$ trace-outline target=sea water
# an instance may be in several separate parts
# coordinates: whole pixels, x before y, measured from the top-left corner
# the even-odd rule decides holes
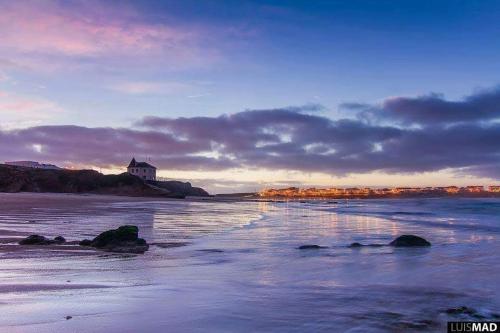
[[[17,332],[371,332],[445,331],[447,321],[478,320],[467,314],[447,314],[446,309],[466,306],[477,311],[477,315],[493,320],[500,313],[499,272],[500,199],[432,199],[262,202],[124,201],[112,202],[93,201],[73,206],[53,204],[7,209],[0,211],[0,229],[53,236],[61,234],[70,239],[88,238],[103,230],[126,224],[138,224],[142,238],[153,244],[145,255],[104,254],[77,256],[53,255],[36,250],[32,256],[0,255],[0,331]],[[416,234],[432,242],[430,248],[410,248],[376,247],[348,248],[349,243],[386,244],[401,234]],[[298,250],[299,245],[316,244],[326,247],[318,250]],[[185,243],[178,247],[163,246],[173,242]]]

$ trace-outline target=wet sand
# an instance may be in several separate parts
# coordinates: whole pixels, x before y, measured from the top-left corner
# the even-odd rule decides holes
[[[473,320],[469,314],[447,314],[447,309],[465,306],[476,309],[478,314],[490,320],[500,313],[500,296],[497,286],[500,267],[498,258],[500,201],[490,200],[443,200],[369,201],[334,204],[325,202],[285,203],[249,202],[161,201],[157,199],[43,194],[0,195],[0,235],[6,248],[0,254],[0,332],[54,332],[254,332],[443,332],[448,320]],[[50,237],[61,235],[72,242],[123,224],[139,225],[141,235],[153,246],[143,255],[128,255],[98,252],[80,252],[71,244],[68,248],[34,247],[24,250],[8,241],[35,232]],[[346,246],[352,242],[386,244],[402,233],[418,234],[432,241],[432,248],[398,249],[388,247],[353,249]],[[304,244],[317,244],[326,247],[315,251],[301,251],[296,248]]]

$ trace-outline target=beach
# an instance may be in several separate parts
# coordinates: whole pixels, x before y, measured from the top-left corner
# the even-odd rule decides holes
[[[449,320],[497,320],[500,312],[500,294],[497,287],[499,272],[500,199],[460,198],[322,201],[312,200],[283,202],[175,200],[90,195],[21,193],[0,195],[0,331],[11,332],[340,332],[399,332],[416,331],[443,332]],[[118,254],[91,250],[74,245],[30,247],[15,245],[21,238],[34,233],[52,237],[63,235],[69,242],[93,237],[101,232],[125,224],[138,225],[140,235],[151,244],[149,251],[142,255]],[[432,247],[418,248],[371,247],[349,248],[350,243],[386,244],[401,234],[418,235],[432,242]],[[316,244],[325,247],[317,250],[298,250],[304,244]],[[449,311],[461,307],[475,310],[467,313]]]

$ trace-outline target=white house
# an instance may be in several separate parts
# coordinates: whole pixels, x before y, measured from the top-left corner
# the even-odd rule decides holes
[[[142,179],[155,181],[156,179],[156,167],[155,167],[148,163],[144,162],[136,162],[135,158],[133,158],[127,168],[127,172],[131,174],[139,177]]]
[[[40,163],[35,161],[12,161],[4,163],[7,165],[21,167],[29,168],[42,169],[50,169],[57,170],[61,169],[61,168],[55,165],[51,164]]]

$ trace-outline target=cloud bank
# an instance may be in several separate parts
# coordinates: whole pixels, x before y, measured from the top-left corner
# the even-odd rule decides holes
[[[132,128],[92,128],[77,126],[40,126],[0,132],[0,155],[12,159],[33,159],[64,164],[70,163],[108,167],[124,165],[131,157],[151,157],[160,168],[190,170],[221,170],[235,168],[260,168],[320,172],[338,175],[379,171],[390,173],[417,173],[453,168],[463,173],[500,179],[500,108],[496,106],[500,100],[500,93],[498,89],[476,93],[460,101],[448,101],[436,95],[412,98],[402,97],[387,99],[379,105],[364,105],[352,103],[344,106],[350,108],[357,117],[350,119],[331,119],[316,112],[321,106],[289,107],[265,110],[248,110],[228,115],[184,118],[145,117]],[[363,114],[368,113],[376,122],[363,120]]]
[[[500,119],[500,88],[493,88],[495,89],[483,90],[467,97],[460,101],[452,101],[446,100],[439,94],[431,94],[412,98],[406,97],[400,97],[388,98],[379,105],[375,105],[355,103],[345,103],[340,107],[360,112],[359,116],[378,120],[382,119],[387,120],[405,125],[419,125],[423,126],[438,125],[446,125],[496,120]]]

